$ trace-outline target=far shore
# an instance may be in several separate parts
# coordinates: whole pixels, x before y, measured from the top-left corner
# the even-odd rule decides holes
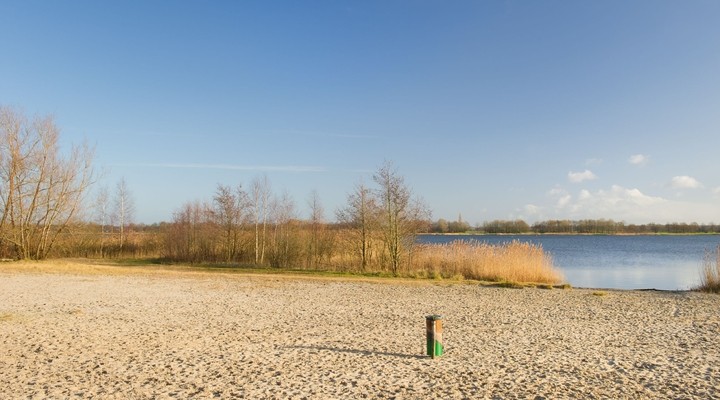
[[[697,236],[708,236],[720,235],[720,233],[712,232],[678,233],[661,232],[653,233],[596,233],[554,232],[541,233],[533,232],[511,233],[491,233],[470,231],[470,232],[436,233],[423,233],[417,234],[422,236],[426,235],[431,236]]]

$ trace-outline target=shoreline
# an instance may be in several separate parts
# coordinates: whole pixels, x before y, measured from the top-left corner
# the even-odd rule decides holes
[[[456,233],[421,233],[417,236],[720,236],[720,233],[714,232],[679,233],[662,232],[654,233],[583,233],[561,232],[554,232],[538,233],[534,232],[512,233],[496,233],[474,232],[458,232]]]

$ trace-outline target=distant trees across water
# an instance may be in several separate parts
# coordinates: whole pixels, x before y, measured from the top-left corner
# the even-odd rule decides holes
[[[628,224],[610,219],[558,220],[549,220],[537,222],[531,225],[523,220],[499,220],[487,221],[472,228],[459,217],[458,221],[451,222],[441,219],[431,224],[430,233],[465,233],[488,234],[716,234],[720,233],[720,225],[714,224],[682,223],[673,223],[659,224],[655,223],[641,224]]]

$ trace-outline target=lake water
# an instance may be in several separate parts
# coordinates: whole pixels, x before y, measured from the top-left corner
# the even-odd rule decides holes
[[[515,240],[539,244],[553,257],[554,265],[564,273],[567,282],[576,287],[637,289],[686,290],[698,285],[703,258],[706,250],[714,250],[720,243],[720,236],[706,235],[677,236],[673,235],[611,236],[553,235],[420,235],[418,241],[424,243],[446,243],[456,240],[475,240],[492,244],[500,244]]]

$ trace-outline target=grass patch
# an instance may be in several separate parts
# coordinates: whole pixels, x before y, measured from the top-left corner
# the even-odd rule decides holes
[[[704,257],[702,269],[701,268],[700,284],[696,289],[704,292],[715,293],[720,293],[720,245],[718,245],[714,251],[707,250]]]
[[[125,258],[123,259],[117,259],[113,261],[115,265],[126,266],[131,267],[136,266],[140,267],[150,265],[156,265],[171,264],[160,258]]]
[[[528,285],[519,282],[509,281],[501,281],[503,282],[498,282],[491,285],[491,286],[505,288],[519,289],[523,289]]]
[[[593,296],[602,297],[607,296],[608,293],[604,291],[594,291],[591,293]]]
[[[536,288],[550,290],[554,289],[554,286],[549,284],[541,284],[536,286],[538,287]]]
[[[94,276],[140,276],[163,277],[184,277],[211,276],[216,274],[287,279],[314,279],[349,280],[371,282],[380,282],[384,281],[407,284],[430,283],[429,279],[414,279],[407,276],[395,276],[388,272],[352,272],[309,270],[284,268],[236,266],[205,264],[181,264],[157,263],[151,259],[144,263],[139,259],[134,259],[130,261],[110,259],[80,259],[61,259],[37,261],[18,261],[7,263],[0,263],[0,273],[45,274]]]
[[[14,314],[10,313],[0,313],[0,322],[5,322],[13,320],[15,318]]]

